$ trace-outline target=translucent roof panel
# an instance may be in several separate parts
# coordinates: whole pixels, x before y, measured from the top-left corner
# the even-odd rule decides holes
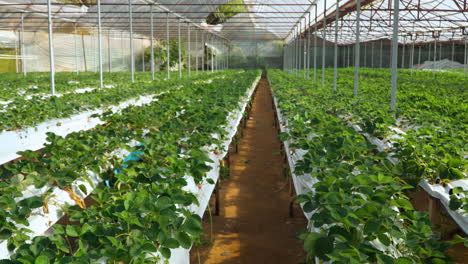
[[[153,15],[155,37],[166,38],[166,24],[169,23],[170,38],[177,37],[179,32],[179,23],[181,23],[181,37],[186,37],[188,28],[204,30],[227,40],[247,40],[251,41],[272,40],[289,40],[294,36],[293,32],[314,32],[316,23],[318,32],[324,30],[324,18],[326,18],[325,36],[330,40],[334,39],[335,12],[337,1],[331,0],[170,0],[132,0],[133,32],[138,35],[150,36],[151,20]],[[435,39],[442,41],[460,40],[464,38],[468,27],[468,9],[466,0],[400,0],[400,25],[399,32],[400,42],[417,41],[431,41]],[[0,29],[8,29],[17,30],[20,26],[21,16],[23,16],[25,30],[47,30],[47,0],[0,0]],[[368,41],[390,37],[392,30],[392,0],[362,0],[361,27],[361,41]],[[95,27],[97,23],[97,6],[93,4],[89,6],[73,5],[69,3],[79,0],[53,0],[54,28],[70,28],[70,23],[82,27]],[[129,0],[101,0],[102,23],[105,30],[129,31]],[[339,44],[350,44],[354,42],[356,23],[355,0],[339,0]],[[224,17],[215,23],[206,20],[214,16]],[[221,11],[227,7],[240,7],[234,12]],[[307,30],[307,25],[312,25],[312,30]]]

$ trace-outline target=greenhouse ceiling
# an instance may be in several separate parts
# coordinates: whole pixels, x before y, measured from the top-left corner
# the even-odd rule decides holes
[[[180,23],[182,32],[197,29],[204,30],[227,40],[250,40],[254,41],[269,40],[290,40],[294,37],[314,32],[329,39],[334,36],[336,27],[339,34],[338,43],[343,44],[352,44],[355,40],[357,19],[356,0],[232,0],[162,0],[158,1],[148,0],[100,0],[100,10],[103,29],[111,31],[129,31],[131,16],[133,33],[144,36],[150,36],[150,26],[154,26],[155,37],[166,38],[168,29],[170,38],[178,34]],[[468,7],[467,0],[400,0],[399,42],[424,42],[436,40],[441,41],[459,41],[468,36]],[[17,30],[21,27],[21,19],[25,31],[46,31],[48,27],[47,16],[48,11],[47,0],[0,0],[0,29]],[[97,0],[51,0],[51,9],[54,29],[61,31],[73,30],[74,26],[81,28],[91,28],[96,26],[98,15]],[[362,42],[391,37],[392,31],[393,0],[360,0],[361,9],[360,22],[360,38]],[[335,24],[337,6],[339,6],[338,25]]]

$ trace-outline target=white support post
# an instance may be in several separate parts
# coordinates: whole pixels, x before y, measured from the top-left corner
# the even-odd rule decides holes
[[[465,36],[464,43],[464,77],[466,78],[468,74],[468,59],[467,46],[467,42],[468,36]]]
[[[310,32],[311,26],[311,12],[309,9],[308,18],[309,20],[307,32],[307,78],[309,81],[310,77],[310,63],[311,59],[310,54],[310,47],[311,41],[310,36],[311,36]]]
[[[102,89],[103,89],[103,65],[102,46],[102,34],[101,15],[101,0],[97,0],[97,4],[98,22],[98,45],[99,73],[99,84],[100,84],[99,88]]]
[[[26,52],[24,42],[24,13],[22,13],[21,16],[21,36],[20,40],[21,58],[21,63],[23,75],[25,76],[27,75],[26,66]]]
[[[51,0],[47,0],[48,14],[48,23],[49,43],[49,49],[50,69],[50,74],[51,90],[51,94],[55,96],[55,65],[54,54],[53,27],[53,23],[51,5]]]
[[[354,80],[354,96],[358,96],[359,81],[359,77],[360,57],[360,26],[361,4],[360,0],[356,0],[356,37],[355,52],[354,57],[355,55],[355,59]]]
[[[338,29],[339,9],[339,0],[336,1],[335,20],[335,34],[334,53],[334,72],[333,89],[336,90],[337,90],[337,86],[338,68],[337,70],[338,64]]]
[[[15,32],[15,36],[18,36],[15,39],[15,59],[16,73],[19,73],[19,54],[18,50],[19,50],[18,46],[20,42],[18,39],[19,38],[19,34],[16,30]]]
[[[181,39],[181,25],[180,18],[178,18],[178,62],[179,78],[183,77],[182,76],[182,56]]]
[[[380,68],[383,68],[383,38],[380,43]]]
[[[455,43],[453,39],[452,42],[452,47],[451,60],[454,61],[455,47]]]
[[[422,64],[421,63],[421,45],[419,45],[418,50],[418,65]]]
[[[315,17],[314,22],[315,20],[314,27],[314,82],[318,81],[317,80],[317,20],[318,12],[317,5],[315,5]]]
[[[134,52],[133,33],[133,26],[132,7],[131,0],[129,0],[129,16],[130,38],[130,55],[131,63],[130,61],[131,67],[131,78],[132,84],[135,80],[135,65]]]
[[[191,30],[190,23],[188,23],[187,26],[187,33],[188,41],[187,39],[188,51],[188,62],[187,60],[188,75],[191,76]]]
[[[393,13],[393,25],[392,46],[391,59],[392,63],[391,72],[391,109],[392,111],[396,111],[396,103],[397,97],[396,99],[397,89],[397,69],[398,47],[398,41],[399,19],[399,0],[394,0]]]
[[[328,1],[324,0],[324,10],[323,27],[323,31],[322,58],[322,86],[325,86],[325,82],[326,56],[326,33],[327,25],[326,18],[327,2]]]
[[[204,31],[200,32],[202,33],[201,37],[202,41],[202,47],[203,51],[202,52],[201,63],[202,71],[205,71],[205,54],[206,48],[205,37],[205,33]]]
[[[144,38],[141,38],[142,54],[142,72],[145,72],[145,53]]]
[[[306,67],[307,65],[306,60],[307,56],[306,45],[307,44],[306,39],[304,34],[304,39],[302,40],[303,44],[303,51],[302,49],[303,55],[303,66],[302,64],[303,72],[303,78],[305,79],[307,78]],[[305,22],[304,25],[304,33],[305,35],[306,24]]]
[[[211,47],[212,51],[211,49],[211,71],[213,74],[214,70],[214,50],[213,35],[210,36]]]
[[[79,72],[78,58],[77,43],[77,33],[78,35],[77,28],[77,23],[75,23],[74,26],[74,47],[75,67],[76,73],[78,76]]]
[[[199,30],[197,28],[195,31],[195,45],[196,55],[195,59],[196,63],[195,63],[196,65],[196,69],[195,67],[196,73],[197,74],[198,74],[199,68],[199,49],[198,34]]]
[[[169,24],[169,13],[166,13],[166,43],[167,67],[167,79],[170,79],[171,75],[170,77],[170,41]]]
[[[112,71],[112,62],[111,45],[111,31],[109,28],[108,32],[107,39],[108,44],[107,42],[108,50],[108,70],[110,74]]]
[[[374,68],[374,42],[371,42],[371,68]]]
[[[154,50],[154,28],[153,9],[153,5],[151,5],[150,12],[150,31],[151,43],[150,47],[151,65],[151,71],[152,79],[154,82],[155,78],[155,69]]]

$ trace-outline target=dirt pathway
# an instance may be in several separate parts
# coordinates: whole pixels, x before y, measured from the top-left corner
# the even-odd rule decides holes
[[[306,226],[306,220],[299,211],[294,218],[288,218],[288,210],[290,199],[287,180],[282,176],[282,159],[280,153],[280,143],[273,125],[273,112],[271,102],[271,96],[266,79],[261,79],[253,106],[251,116],[244,131],[244,136],[239,144],[239,153],[231,155],[231,175],[229,179],[222,181],[220,194],[221,206],[220,216],[213,216],[213,226],[211,227],[207,213],[204,222],[205,235],[204,240],[212,243],[210,245],[193,248],[191,252],[191,263],[214,264],[267,264],[291,264],[300,263],[305,257],[301,244],[296,239],[296,233]],[[209,235],[213,227],[213,238]]]

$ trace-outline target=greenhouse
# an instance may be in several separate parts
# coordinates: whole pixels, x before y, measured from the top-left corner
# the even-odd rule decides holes
[[[468,0],[135,0],[0,0],[0,264],[170,263],[240,264],[273,263],[425,264],[468,263]]]

